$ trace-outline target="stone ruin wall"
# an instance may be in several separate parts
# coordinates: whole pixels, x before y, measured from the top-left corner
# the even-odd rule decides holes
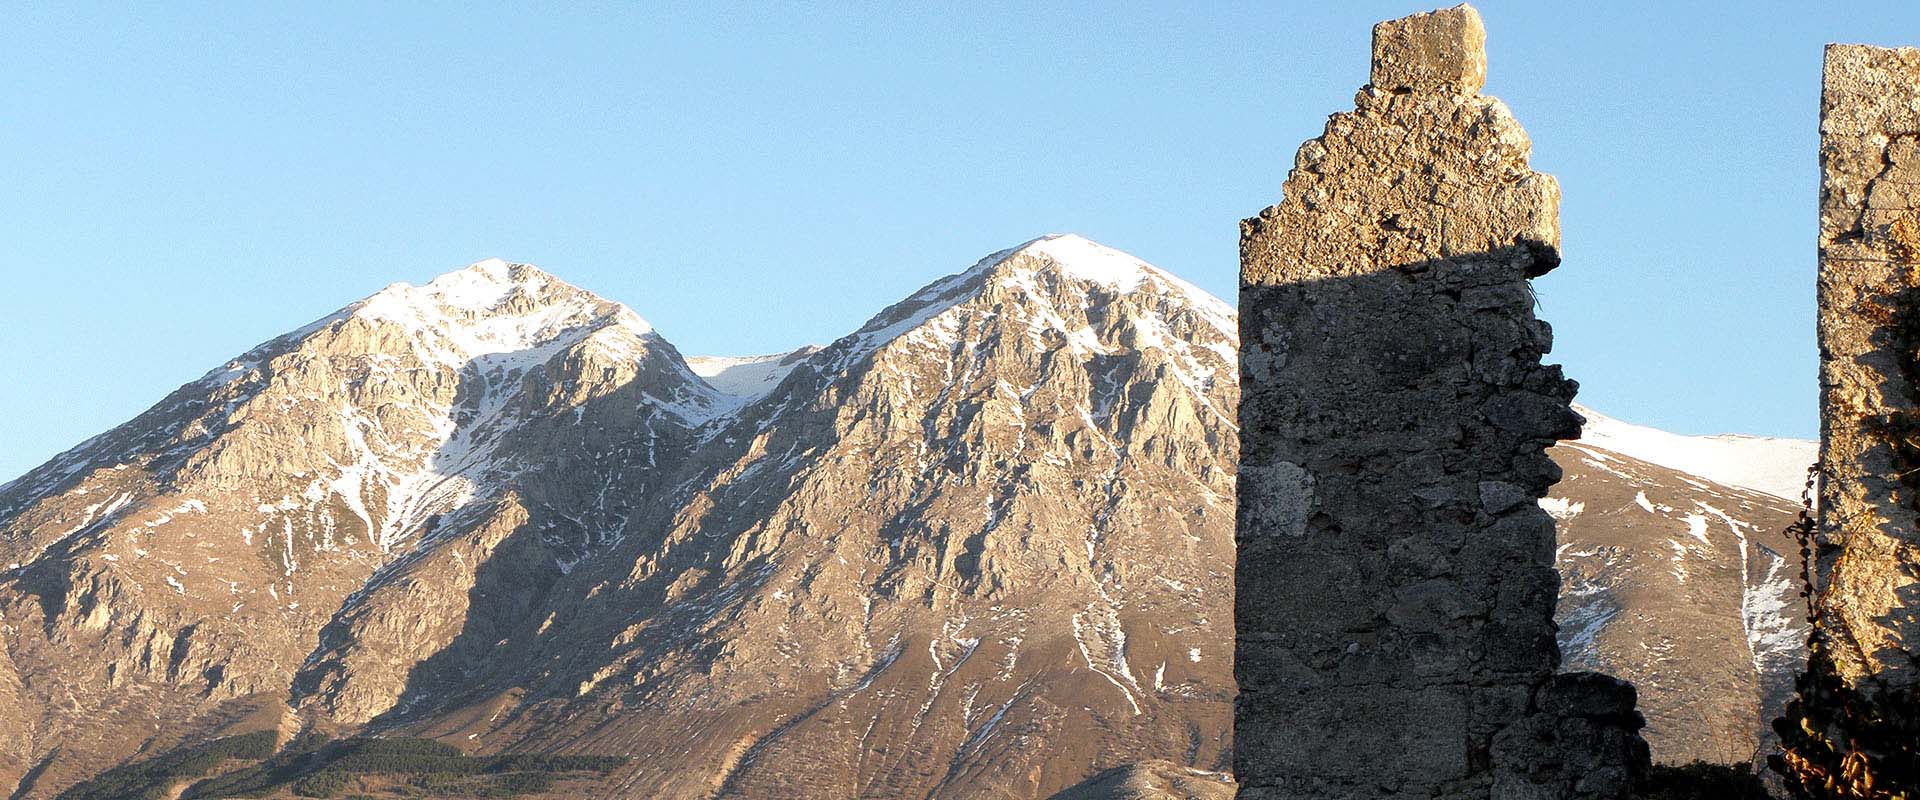
[[[1554,521],[1535,503],[1561,475],[1544,450],[1559,439],[1577,436],[1581,420],[1568,407],[1576,385],[1540,360],[1550,347],[1550,328],[1534,317],[1529,279],[1558,265],[1558,183],[1528,168],[1529,139],[1501,101],[1479,94],[1485,79],[1484,30],[1476,12],[1464,6],[1376,25],[1370,86],[1298,151],[1280,203],[1241,225],[1242,461],[1239,490],[1235,768],[1243,798],[1612,798],[1625,796],[1647,759],[1631,685],[1593,674],[1556,676]]]
[[[1912,691],[1919,682],[1920,622],[1920,471],[1920,312],[1920,50],[1833,44],[1827,48],[1822,91],[1818,325],[1821,354],[1821,459],[1826,475],[1821,484],[1814,577],[1823,632],[1833,646],[1826,649],[1840,678],[1862,689],[1875,684]]]

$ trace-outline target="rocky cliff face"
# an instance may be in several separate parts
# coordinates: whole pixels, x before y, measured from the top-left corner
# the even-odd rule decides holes
[[[19,798],[44,798],[108,765],[224,733],[276,728],[428,735],[472,749],[636,755],[609,779],[609,793],[658,797],[1045,797],[1061,791],[1218,792],[1229,738],[1237,336],[1234,310],[1168,274],[1078,237],[1051,237],[994,255],[915,294],[828,347],[759,360],[687,360],[630,311],[524,266],[487,261],[420,287],[397,286],[259,348],[172,394],[153,409],[0,489],[0,788]],[[1561,564],[1600,589],[1563,608],[1563,631],[1594,631],[1565,649],[1634,679],[1671,687],[1669,735],[1677,742],[1754,726],[1753,693],[1702,706],[1709,685],[1692,680],[1696,658],[1755,686],[1738,599],[1765,561],[1694,500],[1727,512],[1759,547],[1786,506],[1593,448],[1606,471],[1567,460]],[[1691,543],[1693,512],[1712,522],[1690,568],[1685,619],[1659,594],[1669,540]],[[1661,634],[1677,641],[1663,661],[1636,661],[1641,643]],[[1626,504],[1642,488],[1665,515]],[[1567,613],[1606,616],[1577,628]]]

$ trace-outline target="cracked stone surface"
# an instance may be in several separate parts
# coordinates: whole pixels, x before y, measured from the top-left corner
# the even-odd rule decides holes
[[[1599,674],[1556,675],[1554,521],[1535,503],[1562,475],[1545,448],[1578,435],[1580,419],[1569,407],[1576,385],[1540,359],[1550,349],[1551,329],[1535,317],[1529,279],[1558,266],[1558,184],[1527,166],[1531,142],[1502,102],[1477,93],[1485,77],[1484,29],[1475,10],[1462,6],[1379,24],[1375,30],[1372,81],[1356,95],[1356,109],[1330,118],[1324,135],[1301,146],[1279,203],[1241,225],[1242,465],[1239,481],[1235,770],[1243,798],[1514,797],[1622,797],[1646,758],[1632,686]]]
[[[1821,365],[1822,462],[1829,478],[1822,483],[1815,576],[1819,612],[1836,645],[1831,654],[1843,679],[1911,689],[1920,681],[1914,656],[1920,647],[1920,532],[1916,528],[1916,482],[1910,477],[1916,451],[1898,443],[1910,439],[1916,422],[1915,345],[1911,332],[1920,294],[1920,142],[1920,49],[1831,44],[1826,51],[1822,103],[1819,322]]]

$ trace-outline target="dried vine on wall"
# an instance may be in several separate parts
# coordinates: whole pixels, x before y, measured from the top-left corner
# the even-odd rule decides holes
[[[1768,760],[1794,797],[1804,799],[1915,800],[1920,797],[1920,699],[1912,690],[1881,686],[1869,676],[1857,682],[1843,679],[1835,667],[1837,648],[1859,649],[1845,625],[1824,615],[1813,579],[1813,566],[1831,544],[1818,538],[1812,502],[1814,479],[1848,480],[1818,466],[1810,472],[1801,515],[1788,532],[1798,540],[1810,631],[1808,668],[1796,679],[1796,695],[1774,726],[1783,750]],[[1920,222],[1903,218],[1891,226],[1893,256],[1901,261],[1907,288],[1892,293],[1870,314],[1887,333],[1908,396],[1902,409],[1869,421],[1873,434],[1891,449],[1894,465],[1899,504],[1920,518],[1920,292]]]

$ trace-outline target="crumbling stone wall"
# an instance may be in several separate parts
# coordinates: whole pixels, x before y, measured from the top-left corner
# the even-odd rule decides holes
[[[1920,540],[1920,478],[1920,388],[1916,388],[1916,350],[1920,344],[1920,200],[1920,50],[1836,44],[1827,48],[1822,101],[1819,317],[1821,364],[1822,461],[1829,473],[1820,492],[1816,578],[1819,612],[1829,633],[1847,640],[1833,652],[1837,673],[1852,682],[1871,676],[1877,681],[1910,688],[1920,681]]]
[[[1558,439],[1577,436],[1581,420],[1568,407],[1576,385],[1540,359],[1550,346],[1550,329],[1535,317],[1528,281],[1558,265],[1558,188],[1553,178],[1528,169],[1529,139],[1501,101],[1478,94],[1485,80],[1484,30],[1476,11],[1463,6],[1376,25],[1371,82],[1356,95],[1356,110],[1331,116],[1324,135],[1300,147],[1281,202],[1241,225],[1242,459],[1239,490],[1235,768],[1244,798],[1623,797],[1646,760],[1631,685],[1593,674],[1556,676],[1554,522],[1535,502],[1561,475],[1544,450]]]

